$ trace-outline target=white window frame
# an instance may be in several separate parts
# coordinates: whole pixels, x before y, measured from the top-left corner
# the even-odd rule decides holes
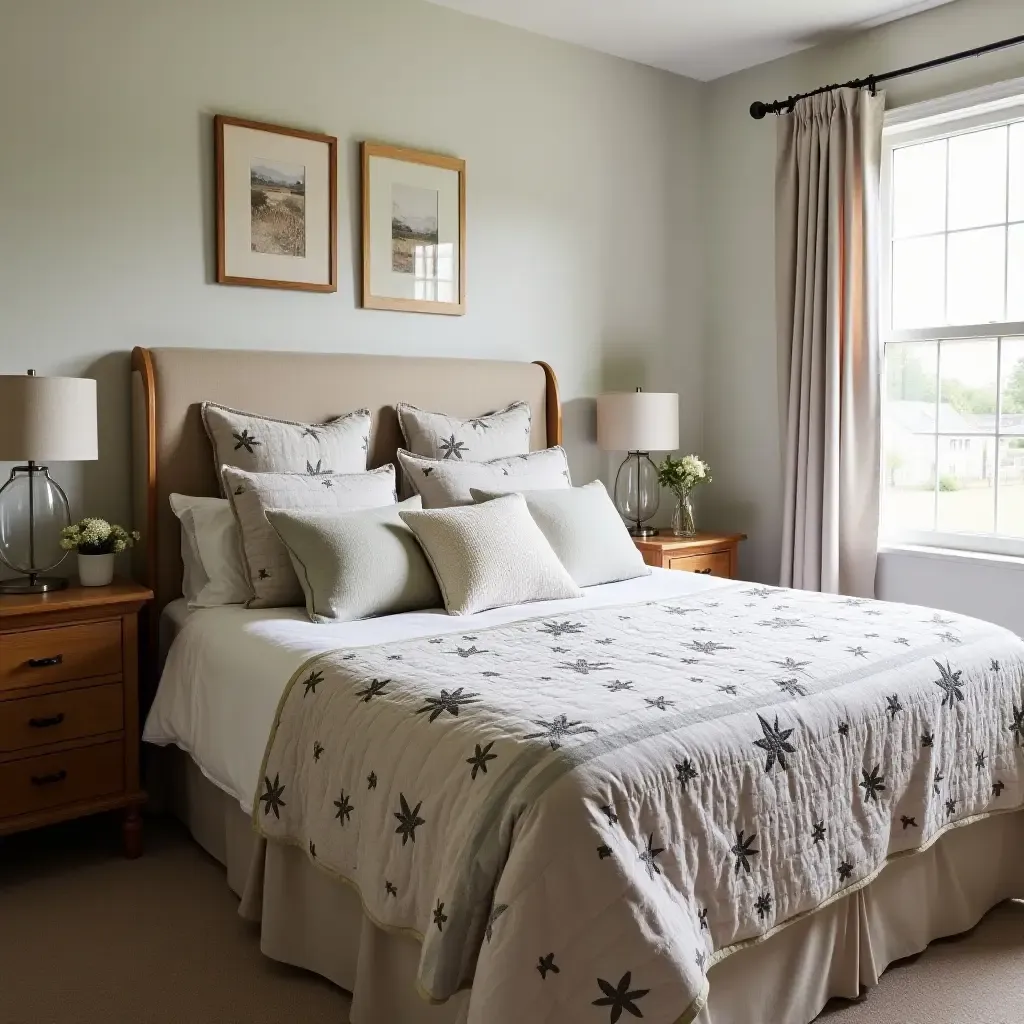
[[[893,149],[912,143],[923,143],[1024,119],[1024,77],[986,87],[892,110],[885,114],[882,147],[881,207],[882,250],[881,261],[880,341],[882,348],[880,367],[884,410],[885,372],[885,348],[890,342],[941,341],[1024,336],[1024,321],[896,330],[892,328],[892,181]],[[1024,539],[995,534],[963,534],[938,531],[895,530],[886,527],[885,504],[886,486],[884,457],[879,471],[882,501],[880,545],[884,547],[921,546],[994,555],[1024,557]],[[998,503],[1000,407],[995,424],[997,469],[994,482]],[[882,416],[882,451],[885,451],[885,420]],[[944,436],[936,420],[936,438]],[[938,373],[941,379],[941,355]]]

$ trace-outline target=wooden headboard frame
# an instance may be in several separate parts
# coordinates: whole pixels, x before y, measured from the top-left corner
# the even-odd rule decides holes
[[[155,670],[160,613],[168,600],[181,595],[168,582],[171,554],[160,550],[161,538],[170,546],[168,491],[191,484],[186,493],[216,494],[216,479],[207,445],[200,477],[182,483],[179,463],[170,482],[162,479],[161,457],[169,464],[178,448],[186,450],[192,465],[200,458],[196,435],[200,430],[197,405],[205,399],[286,418],[314,421],[366,404],[375,413],[370,465],[391,461],[397,432],[393,403],[398,400],[467,417],[526,396],[514,393],[525,381],[535,416],[531,446],[537,448],[562,443],[562,419],[556,375],[547,362],[515,363],[457,359],[427,359],[330,353],[316,354],[222,351],[203,349],[150,349],[138,347],[132,351],[133,461],[134,520],[143,537],[135,552],[135,577],[152,588],[157,595],[149,616],[147,665]],[[263,384],[264,404],[245,405],[247,373],[255,376],[258,370],[286,383],[270,403]],[[161,365],[172,367],[175,410],[159,409]],[[302,393],[314,377],[320,405],[303,415]],[[337,382],[338,402],[324,397],[326,383]],[[356,396],[359,380],[369,382],[372,393],[364,399]],[[182,382],[182,365],[196,366]],[[533,365],[543,370],[543,379],[534,376]],[[178,541],[175,537],[173,558],[178,558]],[[180,564],[176,586],[180,588]],[[181,407],[188,400],[187,414]],[[543,416],[536,415],[543,403]]]

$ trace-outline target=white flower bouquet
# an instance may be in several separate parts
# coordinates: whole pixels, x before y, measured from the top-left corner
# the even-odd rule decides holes
[[[133,546],[140,538],[139,531],[129,531],[118,525],[109,523],[102,519],[90,517],[64,528],[61,532],[60,545],[65,551],[77,550],[79,554],[88,555],[117,554]]]
[[[712,482],[709,466],[696,454],[689,454],[680,459],[675,459],[667,455],[658,468],[658,479],[660,484],[673,492],[678,499],[686,496],[698,485]]]

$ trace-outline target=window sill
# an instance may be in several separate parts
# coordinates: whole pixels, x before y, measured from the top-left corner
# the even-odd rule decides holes
[[[1024,572],[1024,558],[1010,555],[967,551],[958,549],[894,543],[881,545],[878,552],[880,556],[891,554],[933,559],[942,561],[1010,569]]]

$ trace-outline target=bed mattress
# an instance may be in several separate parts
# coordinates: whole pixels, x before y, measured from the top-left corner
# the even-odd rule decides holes
[[[616,605],[684,597],[731,585],[730,581],[690,573],[653,569],[649,576],[586,589],[584,598],[514,606],[461,617],[449,616],[439,609],[336,624],[311,624],[302,608],[246,609],[236,605],[189,611],[183,600],[170,603],[164,611],[161,633],[170,644],[157,694],[146,721],[142,740],[160,746],[175,745],[188,753],[206,777],[250,812],[256,797],[260,768],[277,707],[289,678],[312,656],[345,647],[359,648],[431,636],[461,634],[548,615],[564,616]]]

